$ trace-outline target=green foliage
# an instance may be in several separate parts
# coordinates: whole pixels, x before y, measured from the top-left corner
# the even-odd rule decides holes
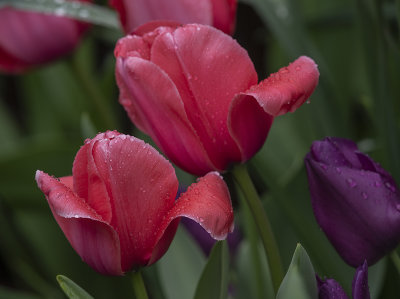
[[[276,118],[264,147],[249,163],[251,175],[255,182],[275,233],[287,275],[277,298],[315,298],[311,261],[318,276],[335,278],[349,294],[354,270],[343,262],[319,228],[312,213],[303,160],[313,140],[332,135],[351,138],[400,180],[399,136],[400,122],[400,1],[344,0],[246,0],[239,3],[236,39],[250,53],[262,80],[300,55],[308,55],[316,60],[321,73],[320,82],[309,103],[294,113]],[[53,277],[59,272],[77,281],[96,298],[126,298],[133,292],[129,277],[110,278],[99,275],[82,262],[66,240],[53,218],[43,195],[34,182],[35,170],[40,169],[58,177],[70,175],[74,156],[85,138],[93,136],[97,131],[112,129],[142,137],[142,133],[133,128],[118,101],[118,91],[115,84],[113,51],[115,43],[122,33],[117,15],[105,4],[109,1],[96,1],[97,5],[50,0],[0,0],[0,6],[11,5],[20,9],[43,11],[80,19],[95,24],[84,37],[81,46],[72,54],[58,61],[18,75],[0,74],[0,298],[64,298]],[[244,209],[231,189],[235,208],[236,226],[242,229],[244,237],[237,254],[231,257],[228,271],[226,245],[217,245],[208,261],[195,242],[186,231],[180,229],[168,252],[157,264],[144,271],[145,282],[160,290],[153,298],[179,299],[198,298],[208,291],[206,298],[224,298],[228,277],[234,291],[232,298],[272,298],[267,262],[259,251],[259,241],[254,227],[243,227]],[[369,269],[369,284],[372,298],[395,298],[400,292],[397,274],[389,260],[383,260]],[[70,291],[78,287],[66,278],[61,278],[63,285]],[[182,171],[178,174],[188,184],[193,178]],[[293,249],[299,241],[308,251],[298,247],[292,258]],[[247,24],[256,22],[252,31],[245,31]]]
[[[87,293],[87,292],[74,282],[65,276],[61,275],[57,275],[57,280],[60,286],[69,299],[92,299],[94,298]]]
[[[292,298],[305,299],[318,299],[318,292],[316,279],[314,270],[311,261],[303,247],[299,244],[298,244],[295,251],[290,265],[288,271],[285,276],[282,282],[276,297],[278,299],[288,299]]]
[[[196,291],[194,299],[210,298],[208,299],[223,299],[227,298],[229,277],[228,278],[229,270],[229,252],[227,246],[226,241],[223,241],[216,243],[211,252],[207,263],[200,278],[199,282],[197,286]]]

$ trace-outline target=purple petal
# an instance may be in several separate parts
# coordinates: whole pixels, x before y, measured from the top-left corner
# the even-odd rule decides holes
[[[312,204],[315,216],[320,226],[343,259],[350,265],[356,267],[362,264],[366,258],[370,266],[397,246],[400,240],[400,203],[399,192],[392,178],[377,164],[364,154],[362,160],[358,158],[362,155],[351,141],[337,138],[330,138],[322,141],[314,142],[310,153],[306,156],[305,160],[309,181]],[[368,170],[362,169],[363,164],[367,166]],[[376,171],[370,170],[373,165]]]
[[[364,261],[363,265],[357,268],[352,284],[352,289],[353,299],[369,299],[370,295],[368,285],[368,266],[366,261]]]
[[[339,283],[333,279],[329,279],[321,280],[317,275],[318,291],[319,299],[348,299],[348,297]]]

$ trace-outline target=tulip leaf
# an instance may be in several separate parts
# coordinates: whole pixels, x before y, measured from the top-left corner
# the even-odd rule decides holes
[[[314,269],[310,260],[304,248],[299,244],[298,244],[295,251],[290,265],[288,271],[285,276],[278,291],[276,299],[288,299],[292,298],[305,299],[318,299],[318,292],[316,278]]]
[[[255,248],[253,249],[251,243],[246,240],[242,240],[237,255],[236,265],[237,269],[237,286],[235,298],[239,299],[256,298],[274,298],[274,293],[268,263],[262,246],[260,242],[257,243]],[[254,253],[254,249],[258,250]],[[258,264],[255,264],[255,259]]]
[[[200,249],[184,229],[179,228],[170,247],[165,255],[157,264],[157,268],[159,272],[161,284],[167,299],[182,299],[193,298],[196,288],[196,286],[200,278],[202,269],[203,269],[206,263],[204,255]]]
[[[94,24],[116,29],[120,29],[120,24],[117,15],[113,10],[97,5],[75,1],[55,0],[39,0],[35,1],[29,0],[0,0],[0,8],[4,6],[9,6],[18,9],[38,12],[60,16],[64,16],[87,22]]]
[[[197,299],[207,298],[210,299],[223,299],[227,298],[228,281],[229,261],[229,253],[226,241],[222,241],[215,244],[212,250],[208,261],[204,269],[201,277],[197,286],[196,293],[194,298]]]
[[[94,298],[90,295],[83,289],[71,280],[65,276],[61,275],[57,275],[57,280],[65,294],[66,294],[68,298],[73,299],[92,299]]]

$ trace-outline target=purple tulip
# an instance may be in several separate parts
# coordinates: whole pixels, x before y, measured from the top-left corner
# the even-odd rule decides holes
[[[311,150],[306,156],[305,161],[309,182],[309,186],[314,213],[317,221],[328,238],[341,256],[350,266],[357,267],[362,265],[365,259],[371,265],[375,263],[399,244],[400,238],[400,194],[395,182],[388,172],[366,155],[359,151],[355,143],[346,139],[328,137],[321,141],[316,141],[311,145]]]
[[[347,295],[339,283],[335,280],[330,278],[325,280],[320,279],[317,275],[318,293],[318,298],[321,299],[348,299]]]
[[[357,268],[354,277],[352,284],[352,295],[353,299],[370,299],[370,295],[368,285],[368,266],[366,261],[364,261],[363,265]],[[317,275],[318,293],[319,299],[348,299],[348,297],[338,282],[332,279],[321,280]]]

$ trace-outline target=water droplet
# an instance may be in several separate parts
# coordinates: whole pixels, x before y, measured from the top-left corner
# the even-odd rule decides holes
[[[347,184],[352,188],[356,187],[357,185],[356,181],[354,179],[350,178],[349,178],[347,179],[346,180]]]
[[[300,71],[301,70],[301,66],[296,66],[295,69],[296,71]]]
[[[321,163],[321,167],[323,170],[327,170],[328,167],[326,166],[328,165],[322,164]]]
[[[361,194],[364,199],[367,199],[368,197],[367,193],[366,192],[362,192]]]
[[[83,9],[79,11],[79,15],[80,17],[85,19],[89,17],[89,11],[84,9]]]
[[[200,223],[203,223],[204,222],[204,218],[200,217],[199,220]]]
[[[385,186],[390,190],[393,192],[397,191],[396,190],[396,188],[389,182],[385,182]]]
[[[338,174],[341,174],[342,172],[341,168],[337,167],[335,169]]]
[[[65,9],[62,7],[58,7],[60,8],[56,8],[54,11],[54,14],[58,16],[64,16],[66,13]]]
[[[306,104],[310,104],[312,102],[308,99],[306,102]]]
[[[285,67],[281,69],[280,68],[279,73],[284,74],[286,74],[290,72],[288,68],[286,67]]]
[[[375,188],[376,187],[380,187],[381,185],[381,183],[377,181],[374,183]]]

